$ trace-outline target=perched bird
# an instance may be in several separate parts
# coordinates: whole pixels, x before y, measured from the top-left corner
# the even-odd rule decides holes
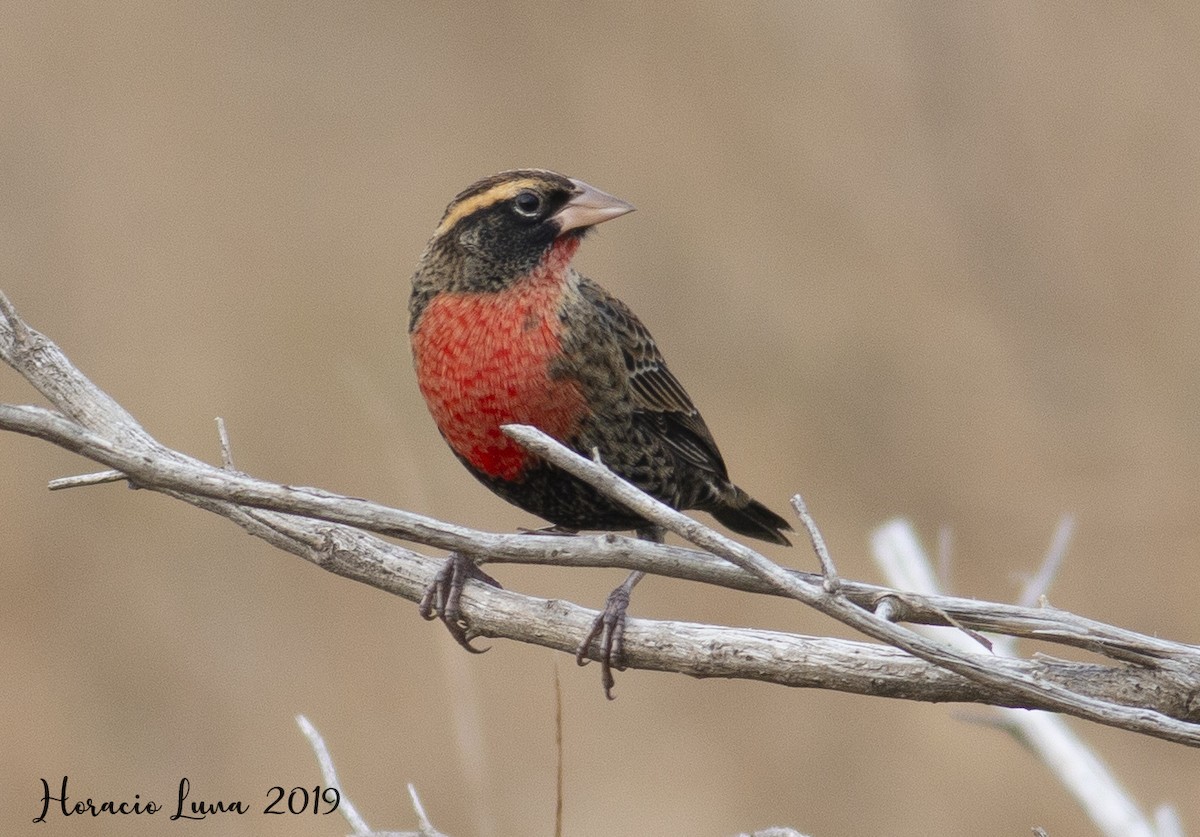
[[[606,467],[675,509],[704,509],[734,532],[784,545],[788,523],[733,483],[711,433],[684,389],[668,368],[650,332],[625,304],[569,266],[585,234],[594,226],[634,210],[630,204],[579,181],[543,169],[504,171],[475,183],[452,199],[424,252],[412,280],[409,328],[417,380],[439,431],[466,468],[500,497],[554,524],[557,531],[634,529],[645,537],[662,537],[648,522],[520,447],[499,430],[506,423],[531,424],[590,459],[597,451]],[[435,605],[428,594],[421,608],[427,617],[438,610],[459,641],[470,648],[459,622],[456,599],[466,574],[487,579],[474,565],[459,560]],[[621,624],[636,574],[610,597],[601,655],[608,690],[613,652],[619,657]],[[581,662],[596,629],[579,649]]]

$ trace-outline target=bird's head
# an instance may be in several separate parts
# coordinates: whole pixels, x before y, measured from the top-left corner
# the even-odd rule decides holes
[[[456,196],[446,209],[422,260],[422,272],[434,266],[446,287],[461,290],[499,290],[526,275],[541,263],[556,243],[572,243],[594,226],[632,211],[633,205],[582,182],[547,170],[523,169],[503,172],[478,181]]]

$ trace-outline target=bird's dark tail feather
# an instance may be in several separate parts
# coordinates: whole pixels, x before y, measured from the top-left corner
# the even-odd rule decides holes
[[[725,502],[710,509],[710,513],[721,523],[734,532],[773,543],[790,546],[790,542],[781,532],[793,530],[789,522],[738,488],[734,487],[733,497],[723,498]]]

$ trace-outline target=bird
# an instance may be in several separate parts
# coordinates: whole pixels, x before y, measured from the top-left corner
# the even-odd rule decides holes
[[[634,530],[640,538],[662,541],[662,530],[574,477],[522,448],[500,430],[509,423],[532,425],[582,455],[598,459],[613,472],[674,509],[707,511],[732,532],[786,546],[790,523],[733,483],[715,440],[689,395],[670,369],[649,330],[626,304],[570,265],[583,240],[595,226],[632,212],[633,205],[579,180],[545,169],[514,169],[483,178],[459,193],[447,206],[412,276],[409,331],[416,379],[439,432],[468,471],[499,497],[549,522],[554,532]],[[472,651],[457,600],[468,577],[499,585],[473,563],[453,553],[420,604],[424,618],[441,618],[461,645]],[[598,635],[605,693],[612,698],[612,667],[620,668],[621,641],[630,592],[643,574],[635,572],[613,592],[576,655],[581,665]]]

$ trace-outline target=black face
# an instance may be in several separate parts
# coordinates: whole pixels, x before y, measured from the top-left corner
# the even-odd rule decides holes
[[[470,284],[482,288],[495,289],[518,279],[536,266],[548,248],[561,233],[561,228],[554,216],[578,190],[570,180],[554,173],[534,170],[518,170],[489,177],[473,185],[456,197],[447,209],[435,237],[460,263]]]
[[[485,239],[495,235],[489,244],[497,251],[512,251],[513,255],[526,254],[539,256],[561,233],[561,227],[553,216],[570,198],[574,190],[551,183],[526,186],[510,197],[506,197],[464,219],[466,227],[477,226],[484,234]]]

